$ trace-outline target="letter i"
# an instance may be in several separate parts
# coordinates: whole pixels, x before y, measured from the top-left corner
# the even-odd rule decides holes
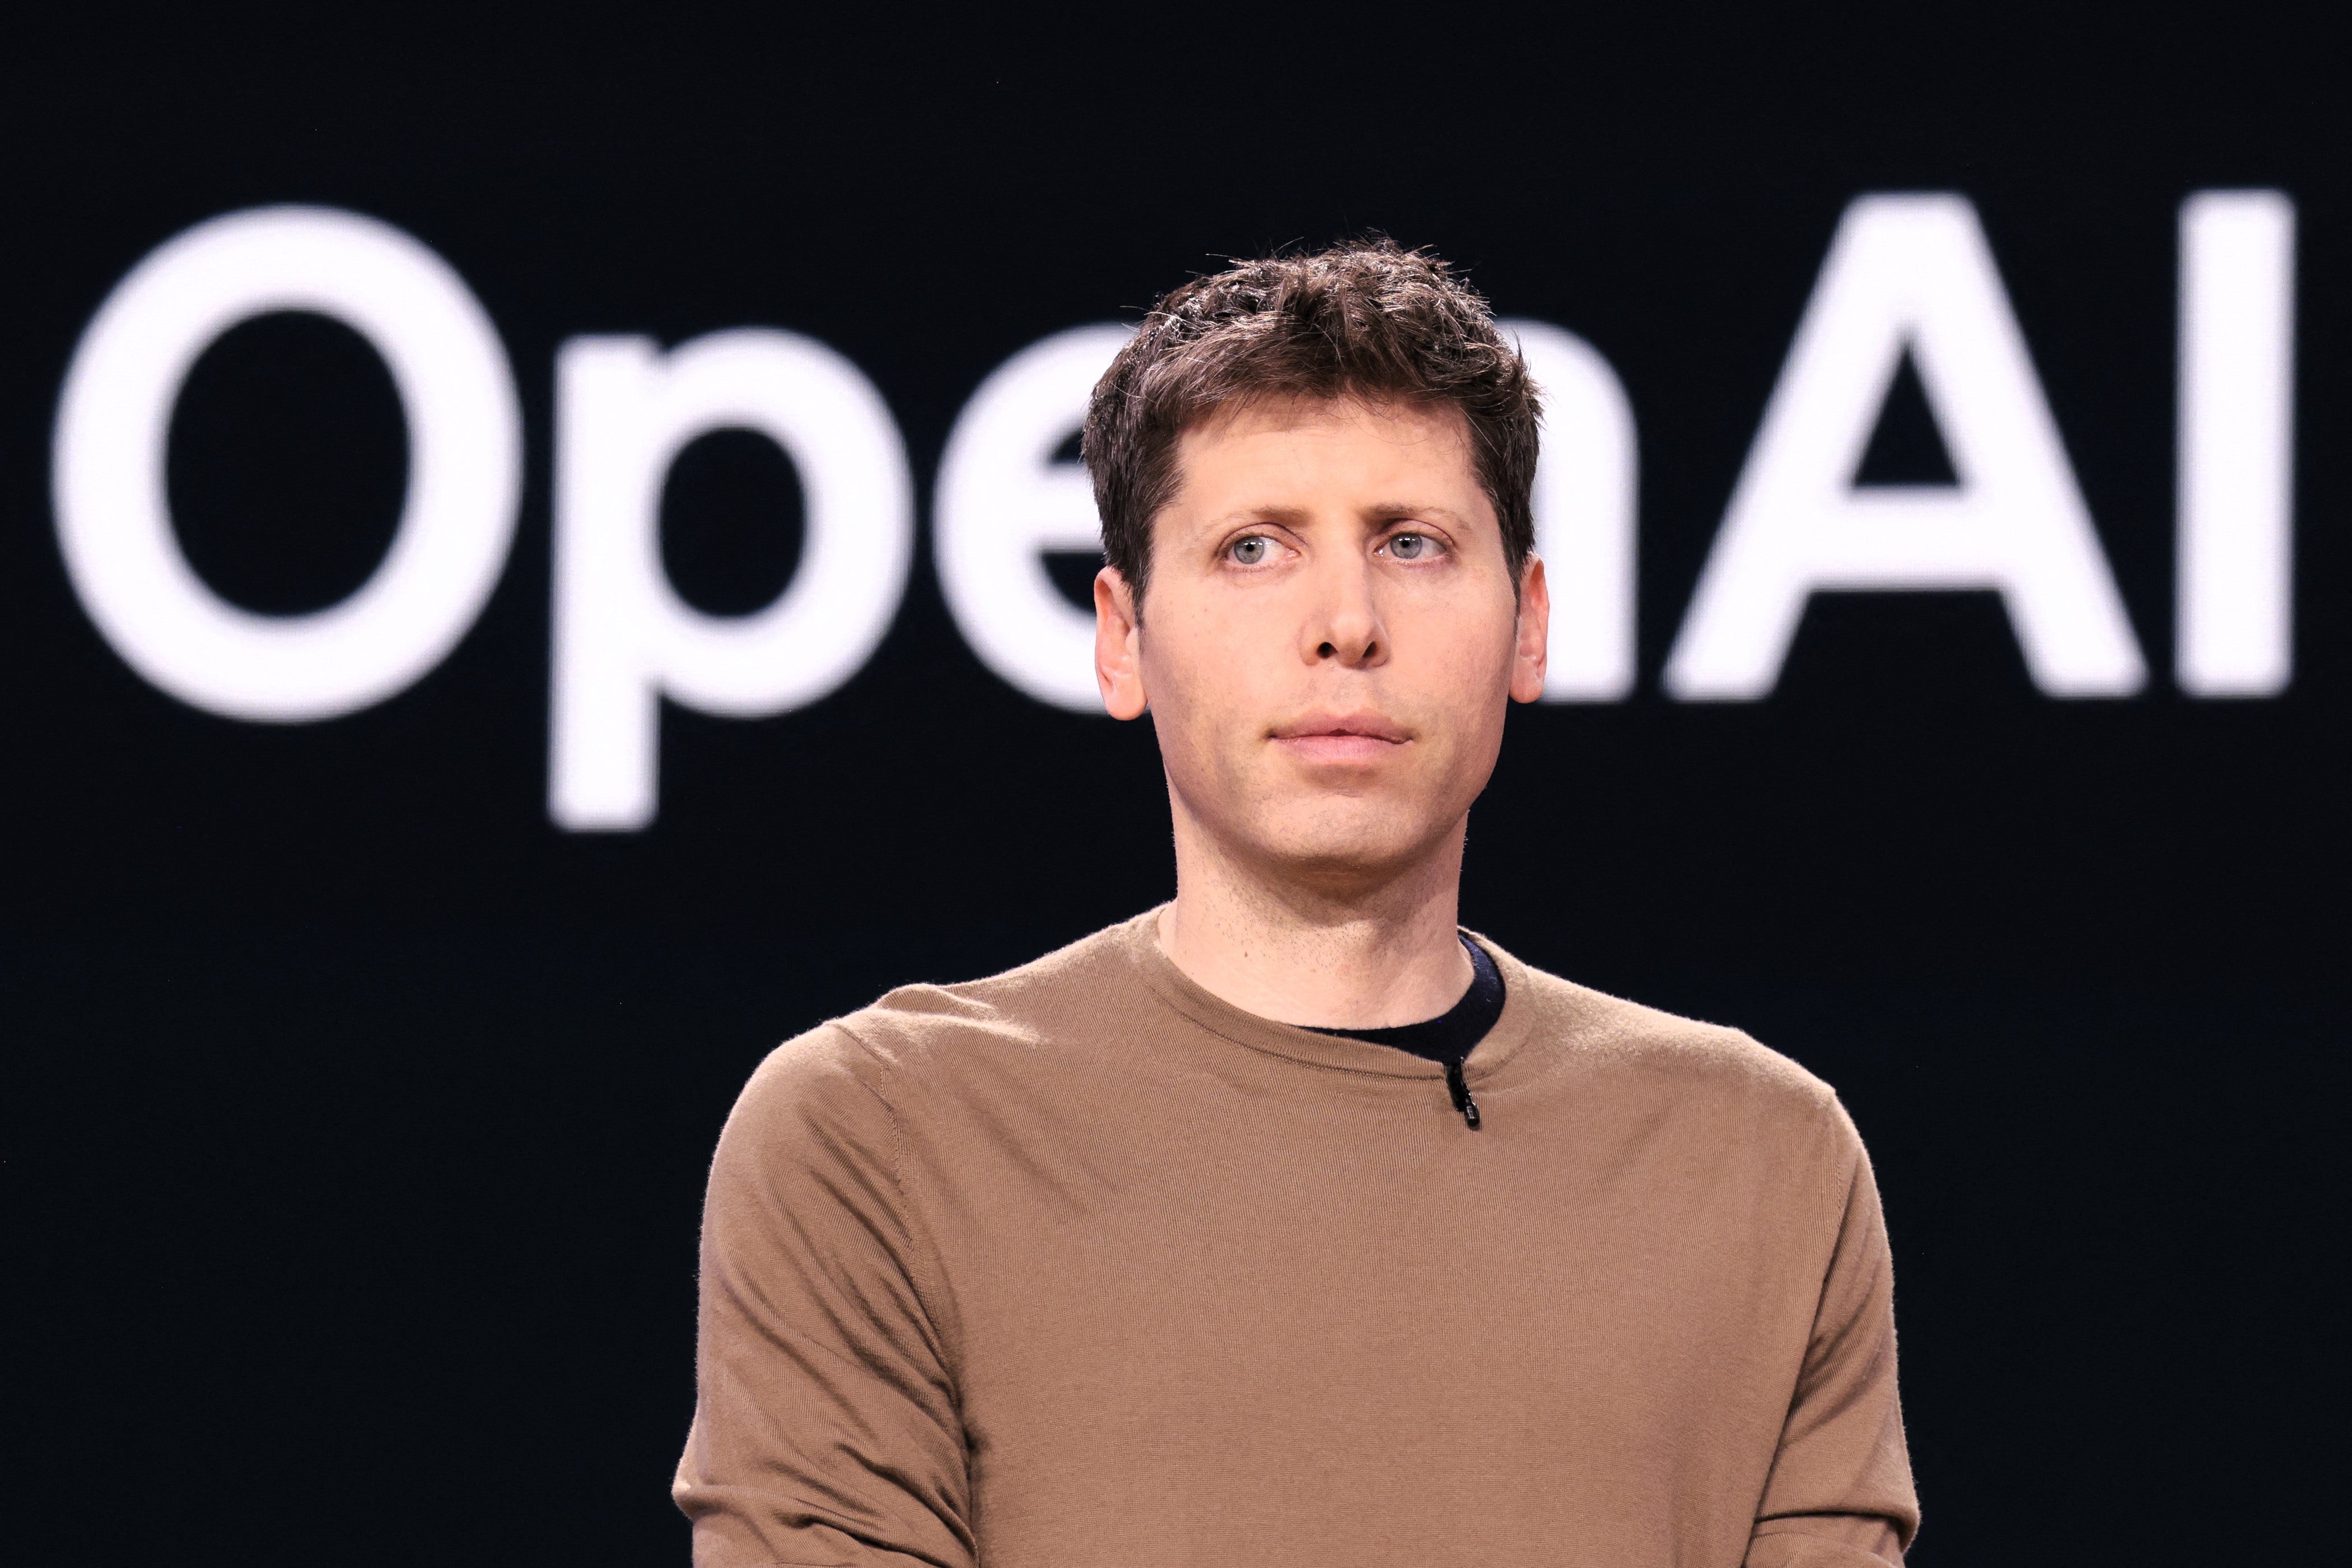
[[[2280,191],[2200,191],[2184,203],[2180,216],[2178,431],[2177,676],[2183,689],[2200,697],[2262,697],[2281,692],[2291,678],[2293,616],[2293,384],[2294,207]]]

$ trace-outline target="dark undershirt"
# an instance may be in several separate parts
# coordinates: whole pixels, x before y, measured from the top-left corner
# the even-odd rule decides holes
[[[1414,1024],[1381,1028],[1350,1028],[1306,1026],[1313,1031],[1389,1046],[1442,1064],[1463,1062],[1502,1015],[1505,998],[1503,979],[1492,958],[1473,940],[1461,938],[1474,966],[1474,976],[1468,990],[1449,1010],[1438,1017]]]

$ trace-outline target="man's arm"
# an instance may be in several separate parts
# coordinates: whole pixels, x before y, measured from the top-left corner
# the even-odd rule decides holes
[[[1843,1221],[1823,1285],[1808,1350],[1751,1537],[1746,1568],[1878,1568],[1900,1563],[1919,1522],[1899,1407],[1889,1252],[1875,1184],[1859,1138],[1841,1108],[1836,1113],[1845,1171]]]
[[[829,1568],[972,1568],[965,1447],[943,1344],[916,1282],[922,1268],[898,1181],[893,1114],[867,1082],[879,1065],[845,1030],[828,1025],[782,1047],[754,1074],[729,1121],[712,1166],[702,1238],[697,1414],[672,1493],[692,1521],[696,1568],[817,1564]]]

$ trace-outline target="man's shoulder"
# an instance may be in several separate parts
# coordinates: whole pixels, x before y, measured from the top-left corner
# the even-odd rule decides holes
[[[911,1076],[926,1078],[992,1061],[1001,1065],[1117,1031],[1119,1014],[1134,1012],[1137,991],[1129,946],[1135,921],[1127,921],[1093,933],[1012,970],[979,979],[950,984],[915,984],[898,987],[864,1007],[833,1019],[776,1048],[756,1076],[811,1085],[855,1080],[887,1100],[892,1085]]]
[[[1703,1021],[1603,992],[1528,965],[1517,965],[1535,1014],[1533,1031],[1557,1066],[1660,1093],[1794,1119],[1810,1126],[1839,1114],[1833,1088],[1801,1065],[1737,1027]]]

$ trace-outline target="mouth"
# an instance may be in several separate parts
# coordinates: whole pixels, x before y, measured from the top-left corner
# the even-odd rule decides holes
[[[1346,764],[1371,763],[1392,754],[1412,740],[1411,732],[1375,712],[1359,712],[1343,714],[1314,713],[1271,730],[1269,739],[1284,752],[1305,762]]]

